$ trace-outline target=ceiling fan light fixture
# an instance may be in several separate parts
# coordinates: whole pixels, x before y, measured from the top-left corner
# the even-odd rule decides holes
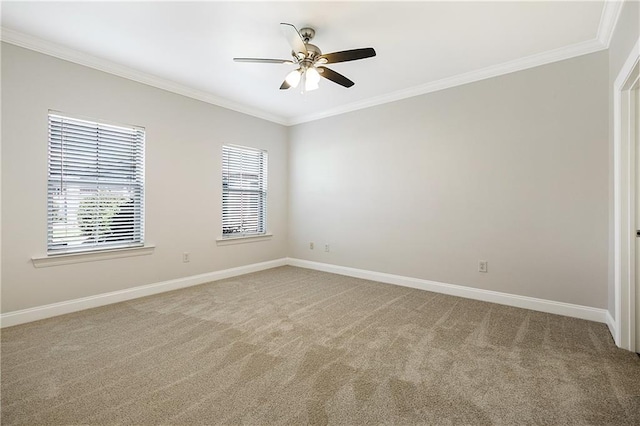
[[[376,56],[376,51],[372,47],[347,50],[325,54],[316,46],[309,43],[315,34],[315,30],[311,28],[303,28],[300,32],[291,24],[281,22],[280,26],[283,33],[290,45],[291,49],[292,60],[261,58],[233,58],[237,62],[249,62],[275,64],[295,64],[298,68],[287,75],[281,85],[280,90],[300,87],[302,93],[318,89],[321,77],[347,88],[352,87],[355,83],[342,75],[323,65],[328,64],[352,61]]]
[[[285,80],[291,87],[296,88],[300,82],[301,76],[301,71],[300,69],[296,69],[288,74],[285,79]]]
[[[315,67],[310,67],[306,70],[305,89],[306,91],[310,91],[315,90],[319,88],[320,75]]]

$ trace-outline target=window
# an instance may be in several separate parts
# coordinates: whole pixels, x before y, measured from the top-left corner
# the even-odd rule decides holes
[[[243,236],[262,235],[266,233],[267,164],[267,155],[265,151],[245,147],[224,145],[223,149],[222,178],[223,191],[222,210],[222,230],[223,238],[230,238]]]
[[[139,127],[110,125],[68,117],[49,112],[48,226],[48,254],[57,254],[139,246],[143,246],[144,230],[144,148],[145,130]]]

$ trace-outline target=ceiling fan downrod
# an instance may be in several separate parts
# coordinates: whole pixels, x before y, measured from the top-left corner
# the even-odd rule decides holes
[[[305,44],[307,44],[315,35],[315,31],[314,29],[309,27],[305,27],[300,30],[299,33]]]

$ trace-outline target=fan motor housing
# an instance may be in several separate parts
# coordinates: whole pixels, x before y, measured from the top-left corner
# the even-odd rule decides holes
[[[321,50],[316,46],[312,44],[308,43],[304,43],[307,49],[308,55],[307,53],[307,58],[313,60],[322,54]]]

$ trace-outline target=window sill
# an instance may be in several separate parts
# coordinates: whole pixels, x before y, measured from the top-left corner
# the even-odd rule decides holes
[[[215,243],[219,246],[238,244],[246,243],[264,241],[269,240],[274,236],[271,234],[264,234],[262,235],[255,235],[235,237],[225,238],[217,238]]]
[[[31,257],[34,267],[39,268],[86,262],[90,262],[111,259],[137,256],[148,255],[153,253],[155,246],[151,245],[147,245],[142,247],[127,248],[88,252],[63,254],[47,256]]]

